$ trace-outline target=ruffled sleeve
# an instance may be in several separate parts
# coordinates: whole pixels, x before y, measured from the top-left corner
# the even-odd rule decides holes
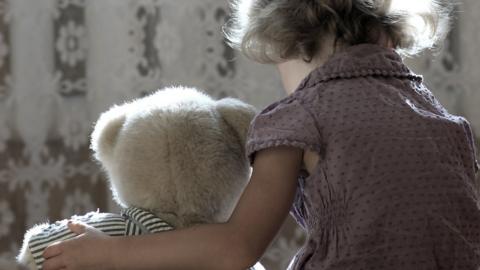
[[[256,152],[263,149],[279,146],[291,146],[315,151],[320,154],[321,146],[321,141],[320,129],[315,117],[302,100],[296,95],[290,95],[289,97],[272,104],[259,113],[251,123],[247,137],[246,152],[252,164]]]

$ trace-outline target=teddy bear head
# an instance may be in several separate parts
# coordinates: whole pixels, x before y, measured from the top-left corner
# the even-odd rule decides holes
[[[245,140],[249,125],[255,113],[254,107],[232,98],[227,98],[216,101],[196,89],[177,87],[164,89],[137,100],[113,107],[101,115],[95,126],[91,139],[91,145],[94,155],[106,172],[114,198],[122,207],[137,207],[149,210],[176,227],[183,227],[198,223],[224,222],[228,219],[238,198],[249,178],[250,168],[244,149]]]

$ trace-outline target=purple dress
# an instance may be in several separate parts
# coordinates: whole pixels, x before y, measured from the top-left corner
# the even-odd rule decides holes
[[[253,162],[255,152],[265,148],[283,145],[312,150],[319,154],[320,160],[311,176],[304,172],[299,175],[297,193],[292,213],[307,233],[307,240],[290,265],[292,269],[319,270],[435,270],[440,269],[451,270],[462,269],[477,270],[480,266],[480,225],[479,192],[475,178],[478,166],[475,156],[474,138],[469,124],[465,118],[449,114],[422,82],[422,77],[414,74],[403,64],[399,55],[393,50],[370,44],[360,44],[334,55],[323,65],[308,75],[293,94],[267,107],[252,121],[247,142],[247,153]]]

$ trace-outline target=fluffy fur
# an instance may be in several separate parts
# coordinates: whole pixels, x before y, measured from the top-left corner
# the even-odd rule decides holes
[[[255,113],[254,107],[233,99],[227,99],[216,101],[196,90],[185,88],[173,88],[157,92],[147,97],[111,109],[102,115],[98,121],[92,136],[91,148],[109,176],[114,197],[122,207],[135,206],[150,210],[176,227],[183,227],[197,223],[226,221],[230,214],[249,176],[249,168],[244,151],[244,141],[249,124]]]
[[[33,235],[39,234],[41,232],[48,227],[48,223],[42,223],[44,224],[39,224],[35,226],[30,229],[25,233],[23,243],[20,252],[17,257],[17,260],[19,264],[26,267],[31,270],[36,270],[37,268],[32,254],[29,249],[29,241]]]
[[[165,89],[140,99],[113,107],[101,115],[96,124],[91,137],[91,148],[96,159],[106,171],[115,200],[123,207],[136,207],[148,210],[178,229],[198,223],[214,223],[227,221],[250,175],[250,168],[244,150],[245,139],[249,125],[256,111],[254,107],[235,99],[228,98],[216,101],[195,89],[178,87]],[[28,258],[28,241],[31,236],[42,230],[44,225],[39,225],[28,231],[25,236],[24,245],[18,258],[25,266],[31,263]]]

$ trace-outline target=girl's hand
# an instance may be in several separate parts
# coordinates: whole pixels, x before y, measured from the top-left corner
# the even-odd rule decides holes
[[[64,241],[55,243],[47,247],[42,255],[46,259],[43,265],[43,270],[55,270],[59,269],[72,270],[80,269],[85,270],[92,269],[110,269],[106,262],[110,262],[110,249],[108,246],[109,241],[112,237],[105,234],[99,230],[85,224],[70,222],[69,221],[68,226],[70,230],[78,235],[74,238]]]

